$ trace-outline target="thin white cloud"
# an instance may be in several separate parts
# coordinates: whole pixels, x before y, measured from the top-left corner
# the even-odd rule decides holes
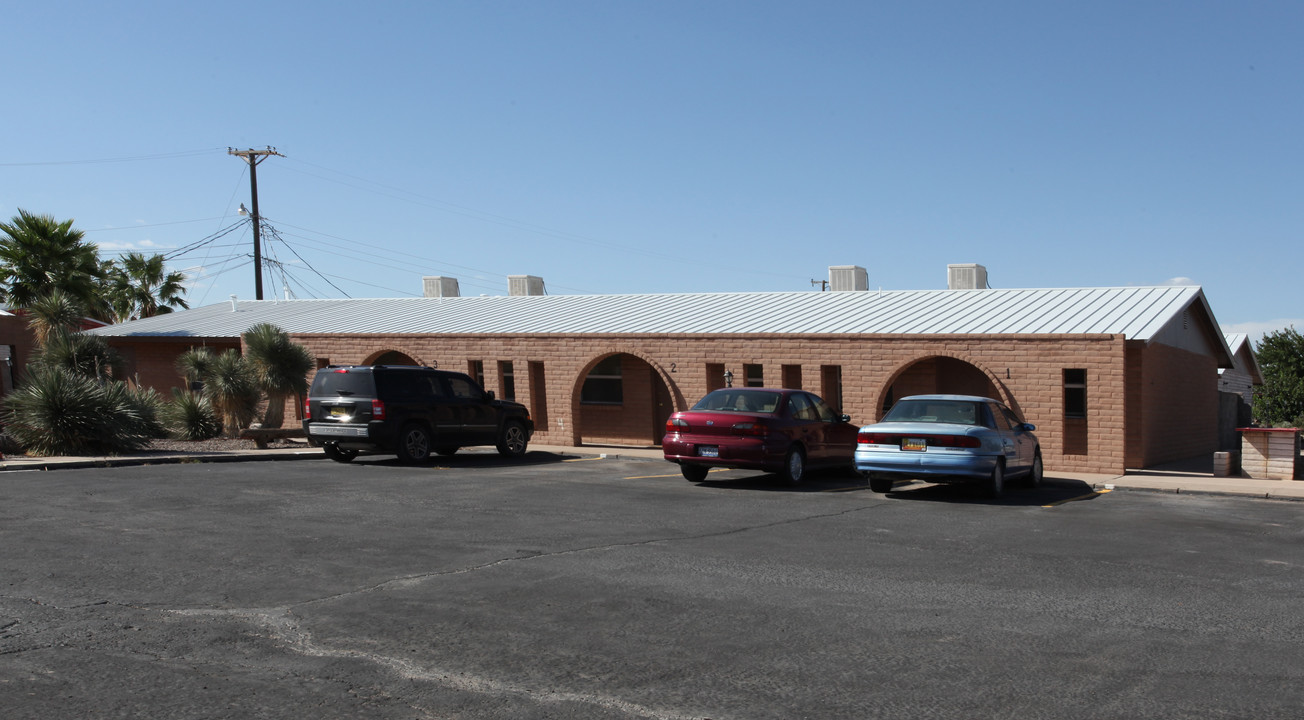
[[[1164,281],[1161,285],[1172,286],[1184,286],[1199,285],[1196,281],[1188,277],[1178,276]]]
[[[97,242],[96,245],[100,251],[115,252],[126,252],[140,250],[170,249],[172,246],[162,246],[151,240],[147,239],[145,240],[121,243],[117,242]]]

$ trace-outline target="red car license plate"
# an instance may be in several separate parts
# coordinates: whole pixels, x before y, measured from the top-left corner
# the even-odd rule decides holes
[[[927,446],[927,441],[923,438],[903,438],[901,442],[901,449],[904,451],[925,451]]]
[[[705,457],[719,457],[719,450],[718,446],[697,446],[697,452],[698,456]]]

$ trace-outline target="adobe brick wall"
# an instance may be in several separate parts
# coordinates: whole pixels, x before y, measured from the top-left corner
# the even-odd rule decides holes
[[[194,339],[177,340],[109,338],[110,345],[123,356],[126,380],[137,386],[154,388],[166,399],[170,397],[170,388],[187,386],[184,379],[176,369],[176,360],[184,352],[194,347],[208,347],[217,355],[229,349],[241,350],[240,339],[199,341]]]
[[[336,364],[365,364],[384,351],[402,351],[419,363],[466,372],[470,360],[484,361],[486,387],[497,388],[499,361],[513,362],[517,401],[534,408],[536,394],[545,393],[548,418],[540,425],[534,441],[542,444],[611,443],[652,444],[659,436],[655,421],[654,376],[664,383],[674,409],[685,409],[720,382],[721,368],[734,372],[736,386],[743,384],[742,365],[761,364],[767,385],[781,385],[785,366],[799,366],[804,387],[819,393],[824,382],[823,366],[841,367],[843,410],[861,425],[878,419],[886,392],[897,382],[896,399],[915,391],[937,391],[937,368],[963,371],[956,391],[971,391],[984,383],[1028,421],[1037,425],[1048,470],[1121,473],[1125,465],[1127,427],[1127,351],[1122,335],[961,335],[941,336],[768,334],[739,336],[667,335],[338,335],[294,334],[319,360]],[[579,391],[584,377],[599,360],[621,352],[644,361],[624,360],[626,402],[619,408],[580,404]],[[1063,418],[1063,369],[1080,367],[1088,372],[1087,418],[1073,425]],[[1201,382],[1214,394],[1217,381],[1199,372],[1180,371],[1162,388],[1162,392],[1202,394],[1191,384]],[[527,372],[530,362],[542,365],[543,387],[537,387],[537,372]],[[1159,445],[1177,447],[1178,438],[1167,432]],[[1186,409],[1195,413],[1202,407],[1198,401]]]
[[[1218,377],[1216,361],[1211,357],[1164,345],[1129,342],[1127,352],[1129,403],[1126,415],[1128,444],[1127,467],[1139,468],[1216,452],[1218,448]]]

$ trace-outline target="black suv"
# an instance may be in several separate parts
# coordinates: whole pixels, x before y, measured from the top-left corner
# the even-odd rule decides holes
[[[332,366],[318,370],[305,403],[303,426],[310,443],[322,446],[327,457],[340,462],[351,462],[360,450],[392,452],[404,463],[427,462],[432,451],[449,456],[463,446],[494,445],[505,457],[522,455],[535,428],[526,407],[518,403],[496,399],[467,375],[424,367],[383,366]]]

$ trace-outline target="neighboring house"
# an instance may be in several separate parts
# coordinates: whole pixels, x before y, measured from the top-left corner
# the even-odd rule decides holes
[[[21,377],[22,370],[30,359],[34,343],[33,336],[24,317],[6,310],[0,310],[0,395],[6,395],[12,391],[16,380]]]
[[[98,329],[128,358],[128,374],[162,391],[184,384],[174,367],[175,358],[188,347],[240,348],[240,334],[258,322],[274,323],[312,351],[319,368],[332,364],[419,364],[468,372],[501,397],[514,398],[529,408],[538,428],[534,441],[544,444],[658,444],[668,416],[725,383],[808,388],[860,423],[874,422],[897,398],[927,392],[973,393],[1000,398],[1037,427],[1048,469],[1111,473],[1214,452],[1218,443],[1218,370],[1235,368],[1232,355],[1199,286],[1001,290],[867,291],[861,267],[830,268],[834,292],[798,292],[551,296],[526,293],[543,284],[511,282],[514,296],[459,297],[450,278],[427,278],[443,298],[233,301]]]
[[[21,380],[23,372],[35,349],[35,342],[33,334],[28,326],[28,321],[23,310],[12,311],[0,309],[0,396],[9,394]],[[105,322],[89,318],[83,318],[79,328],[84,331],[107,326]]]
[[[1234,361],[1234,367],[1219,369],[1218,389],[1222,392],[1234,393],[1241,396],[1246,403],[1252,403],[1254,386],[1262,384],[1262,377],[1256,361],[1253,348],[1246,334],[1238,333],[1226,333],[1224,337]]]
[[[1241,438],[1237,428],[1249,427],[1253,421],[1252,410],[1254,387],[1262,384],[1262,377],[1254,355],[1254,350],[1245,333],[1226,333],[1224,337],[1233,357],[1233,367],[1219,369],[1218,387],[1220,399],[1219,416],[1219,449],[1227,451],[1239,451],[1241,447]]]

